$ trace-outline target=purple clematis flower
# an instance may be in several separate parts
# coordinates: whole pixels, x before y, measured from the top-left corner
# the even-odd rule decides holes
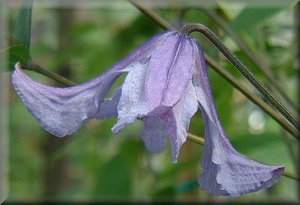
[[[167,31],[157,35],[120,62],[98,77],[81,85],[65,88],[50,87],[31,80],[22,70],[20,64],[16,64],[12,77],[12,81],[15,89],[28,109],[39,122],[45,130],[59,137],[70,135],[75,132],[89,119],[104,119],[110,117],[117,117],[117,122],[111,130],[116,133],[123,129],[126,125],[133,123],[136,119],[142,120],[144,124],[142,138],[147,149],[152,152],[161,152],[165,147],[167,137],[169,136],[172,150],[173,164],[177,161],[180,148],[187,138],[187,132],[191,118],[200,107],[206,125],[205,132],[205,145],[201,163],[203,170],[202,176],[198,180],[204,190],[215,195],[224,195],[237,196],[269,187],[278,181],[284,170],[282,166],[268,166],[254,161],[238,153],[229,142],[218,118],[209,82],[203,53],[198,42],[183,34],[173,31]],[[116,89],[111,99],[104,99],[108,91],[117,78],[124,72],[128,73],[124,83],[121,88]]]

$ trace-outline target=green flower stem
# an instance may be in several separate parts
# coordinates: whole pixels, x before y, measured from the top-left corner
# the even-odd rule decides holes
[[[143,4],[138,1],[134,0],[128,0],[128,1],[143,13],[150,17],[151,17],[151,19],[155,21],[160,27],[167,29],[173,29],[171,24],[165,20],[163,19],[153,11],[144,6]]]
[[[136,0],[127,0],[144,14],[147,16],[157,24],[161,27],[165,29],[173,30],[177,30],[171,24],[159,16],[157,13],[146,7],[138,1]]]
[[[34,71],[39,73],[52,79],[65,85],[72,86],[76,84],[74,82],[63,77],[57,74],[50,72],[46,70],[40,66],[36,64],[32,63],[34,62],[29,62],[28,67],[23,67],[23,69]]]
[[[189,24],[181,28],[180,32],[184,33],[188,35],[193,32],[196,31],[201,33],[211,41],[223,54],[238,70],[263,96],[266,100],[286,118],[291,124],[295,126],[296,129],[300,130],[300,125],[296,118],[270,93],[254,76],[249,70],[220,40],[215,33],[214,33],[207,27],[201,24]]]
[[[189,133],[188,134],[188,135],[187,139],[195,143],[202,145],[204,145],[205,139],[202,137]],[[291,179],[298,181],[300,181],[300,178],[294,174],[287,171],[284,171],[283,176],[284,176]],[[257,161],[256,159],[255,161]],[[262,161],[261,163],[263,163]]]
[[[238,80],[232,75],[219,65],[212,59],[209,56],[205,55],[206,62],[219,74],[225,79],[232,85],[242,93],[249,99],[263,110],[282,126],[282,127],[297,139],[300,140],[300,134],[298,130],[297,130],[286,121],[279,113],[275,111],[262,100],[248,89],[240,84]]]
[[[264,75],[269,83],[274,86],[274,87],[286,102],[290,105],[296,110],[298,110],[298,106],[291,99],[283,89],[275,78],[270,70],[270,67],[262,61],[262,59],[258,60],[251,50],[242,40],[229,26],[227,26],[223,19],[220,16],[213,12],[209,10],[204,8],[199,8],[202,10],[201,11],[205,12],[208,16],[214,20],[226,34],[231,37],[236,44],[243,52],[248,58]]]
[[[292,159],[294,163],[295,169],[295,170],[299,170],[299,165],[298,154],[298,150],[295,149],[298,148],[294,146],[294,139],[290,138],[288,133],[287,133],[285,129],[284,131],[282,128],[281,132],[282,132],[281,136],[285,143],[290,156]]]
[[[199,136],[197,136],[191,133],[188,133],[188,135],[187,139],[198,144],[204,145],[204,138]]]
[[[284,170],[283,176],[284,176],[291,179],[298,181],[300,181],[300,178],[292,173],[285,171]]]

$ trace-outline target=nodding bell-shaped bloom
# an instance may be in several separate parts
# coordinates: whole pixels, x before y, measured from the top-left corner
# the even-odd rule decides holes
[[[155,36],[128,56],[95,79],[80,85],[64,88],[50,87],[31,80],[22,70],[20,64],[16,64],[12,77],[13,86],[29,111],[36,118],[43,128],[54,135],[61,137],[75,133],[88,119],[103,119],[111,117],[117,117],[117,121],[112,130],[115,134],[127,125],[133,123],[137,118],[144,123],[142,138],[147,149],[151,152],[161,152],[164,148],[168,137],[171,144],[173,163],[177,161],[180,148],[186,140],[191,118],[200,107],[205,123],[205,142],[204,151],[201,162],[203,172],[199,180],[200,186],[206,191],[215,195],[224,195],[237,196],[269,187],[278,181],[284,170],[282,166],[268,166],[254,161],[238,153],[229,142],[218,118],[209,82],[203,53],[198,42],[188,36],[175,31],[166,31]],[[116,90],[110,99],[104,99],[110,88],[121,73],[128,73],[122,86]]]

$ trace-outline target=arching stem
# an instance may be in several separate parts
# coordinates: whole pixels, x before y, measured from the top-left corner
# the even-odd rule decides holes
[[[215,33],[213,33],[210,29],[205,26],[201,24],[189,24],[181,28],[179,32],[183,33],[187,35],[195,31],[197,31],[201,33],[213,43],[223,54],[247,79],[263,96],[273,107],[277,110],[293,125],[294,125],[297,130],[300,130],[300,125],[298,121],[280,102],[261,84],[253,75],[249,70],[220,40]]]

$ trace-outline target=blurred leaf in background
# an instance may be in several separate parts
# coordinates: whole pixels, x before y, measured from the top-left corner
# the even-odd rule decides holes
[[[11,32],[10,39],[10,47],[6,49],[5,50],[4,52],[8,53],[9,59],[9,65],[8,63],[9,69],[13,69],[13,67],[16,62],[20,62],[23,66],[27,67],[28,65],[28,61],[30,58],[30,53],[31,31],[31,27],[32,9],[33,1],[31,0],[23,0],[22,3],[22,7],[20,8],[16,22],[13,27],[13,31]]]

